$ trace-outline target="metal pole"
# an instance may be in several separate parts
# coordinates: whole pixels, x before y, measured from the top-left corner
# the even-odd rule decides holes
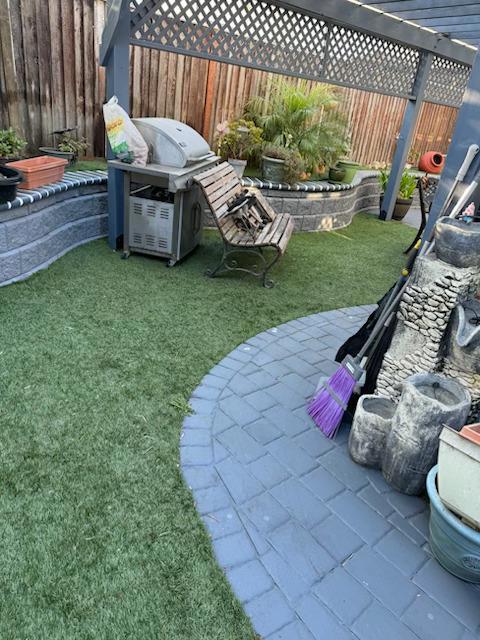
[[[409,99],[407,103],[399,136],[393,160],[389,178],[385,192],[379,217],[383,220],[391,220],[403,172],[410,148],[414,131],[420,111],[422,102],[427,84],[429,73],[433,59],[433,54],[424,52],[420,54],[420,58],[413,87],[413,94]]]
[[[474,62],[462,105],[458,113],[455,127],[451,142],[448,149],[446,161],[434,198],[423,237],[429,238],[444,202],[453,184],[458,171],[467,153],[469,146],[473,144],[480,144],[480,56],[477,52]],[[471,182],[478,169],[478,161],[473,161],[464,179],[465,185]],[[480,194],[473,194],[472,198],[478,206]]]
[[[123,1],[118,26],[108,56],[106,64],[106,82],[107,100],[116,95],[121,106],[129,113],[129,54],[130,20],[128,2]],[[111,248],[116,249],[123,233],[123,215],[124,201],[122,172],[117,169],[108,168],[108,241]],[[107,159],[115,158],[107,141]]]

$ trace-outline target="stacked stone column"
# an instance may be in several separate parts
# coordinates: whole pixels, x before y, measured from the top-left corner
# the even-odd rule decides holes
[[[456,372],[449,366],[444,366],[445,333],[452,313],[457,304],[476,294],[480,284],[480,268],[458,268],[437,259],[432,255],[417,258],[409,283],[400,303],[397,315],[397,324],[390,347],[385,355],[377,381],[376,394],[396,400],[400,397],[404,380],[415,373],[426,372],[441,372],[448,377],[457,378]],[[469,379],[463,377],[474,398],[480,398],[480,385],[479,376],[473,376]]]

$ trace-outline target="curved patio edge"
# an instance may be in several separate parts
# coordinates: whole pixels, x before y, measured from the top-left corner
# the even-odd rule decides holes
[[[443,571],[432,558],[428,546],[428,506],[424,499],[398,494],[386,484],[380,472],[358,466],[350,460],[347,448],[348,424],[343,425],[335,441],[327,440],[306,415],[305,406],[321,375],[329,376],[338,365],[332,361],[339,345],[364,322],[374,306],[363,306],[320,313],[290,321],[250,338],[213,367],[193,393],[190,403],[193,413],[185,418],[179,443],[182,474],[193,495],[195,505],[210,536],[217,560],[262,640],[371,639],[372,629],[383,629],[382,634],[406,640],[455,637],[467,638],[479,629],[478,591]]]

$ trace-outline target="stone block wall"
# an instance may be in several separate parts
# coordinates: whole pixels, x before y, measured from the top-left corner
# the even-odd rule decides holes
[[[108,226],[106,185],[91,185],[60,193],[18,208],[0,211],[0,286],[24,279],[41,269],[46,267],[71,249],[84,243],[106,235]]]
[[[259,189],[277,213],[286,212],[293,216],[296,231],[327,231],[341,228],[349,225],[356,213],[363,212],[378,213],[380,192],[378,177],[370,172],[359,172],[352,185],[344,185],[337,189],[327,183],[324,191],[283,190],[263,188]],[[205,210],[204,223],[207,227],[215,227],[213,219],[209,210]]]

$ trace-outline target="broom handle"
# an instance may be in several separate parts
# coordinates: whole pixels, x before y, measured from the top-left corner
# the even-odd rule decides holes
[[[356,356],[356,360],[360,361],[376,338],[384,328],[386,320],[392,315],[400,301],[408,283],[408,278],[398,291],[392,302],[390,302],[380,317],[372,331],[372,332],[362,348]]]

